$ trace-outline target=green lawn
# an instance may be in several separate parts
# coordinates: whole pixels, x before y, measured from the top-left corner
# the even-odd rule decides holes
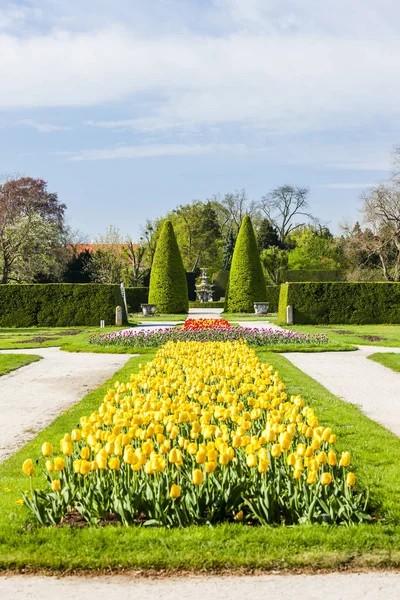
[[[42,357],[37,355],[25,355],[21,354],[17,355],[4,354],[0,354],[0,376],[6,374],[19,368],[37,361],[41,360]]]
[[[126,381],[139,364],[151,359],[152,355],[133,358],[108,382],[88,395],[0,467],[0,568],[26,571],[39,569],[51,571],[98,570],[117,571],[123,569],[208,570],[295,569],[390,568],[400,568],[400,439],[366,417],[354,406],[341,401],[281,356],[270,353],[260,353],[261,360],[274,363],[287,384],[289,393],[302,393],[305,401],[315,408],[321,423],[331,426],[338,435],[338,450],[347,449],[352,452],[352,463],[360,488],[369,487],[371,508],[378,521],[373,524],[345,527],[322,526],[264,527],[251,527],[238,524],[170,530],[159,528],[152,529],[116,526],[77,529],[65,527],[41,528],[29,525],[29,516],[25,507],[15,504],[21,490],[29,488],[28,479],[21,473],[21,464],[27,458],[37,456],[43,440],[57,444],[62,434],[76,426],[80,417],[96,408],[113,381]],[[33,481],[38,486],[39,478]]]
[[[285,326],[286,329],[306,333],[326,333],[332,343],[346,343],[360,345],[369,345],[389,347],[400,347],[400,325],[372,325],[343,325],[339,324],[337,325],[299,325]],[[277,323],[277,318],[273,316],[268,318],[271,323]]]
[[[390,352],[386,353],[376,353],[368,356],[367,358],[374,361],[379,363],[386,367],[387,367],[397,372],[400,372],[400,353],[393,353]]]
[[[90,345],[88,342],[90,334],[101,333],[107,333],[127,328],[126,327],[107,327],[102,329],[98,327],[41,328],[0,328],[0,350],[7,349],[28,349],[46,347],[60,347],[65,351],[83,352],[138,353],[143,352],[143,349],[122,349],[111,347],[106,349]]]

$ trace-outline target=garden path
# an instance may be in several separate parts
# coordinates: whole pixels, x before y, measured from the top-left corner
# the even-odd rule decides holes
[[[84,395],[104,382],[126,363],[133,355],[78,353],[63,352],[56,347],[23,350],[2,350],[1,353],[34,354],[41,355],[43,359],[0,377],[0,463],[9,457],[57,417],[61,413],[80,400]]]
[[[377,352],[400,352],[400,348],[392,348],[372,346],[360,346],[358,350],[346,352],[288,353],[283,354],[290,362],[317,381],[332,393],[346,401],[358,406],[363,413],[395,434],[400,437],[400,374],[378,363],[367,359],[367,356]]]
[[[291,600],[296,597],[312,600],[323,598],[327,600],[397,600],[400,581],[400,573],[390,572],[371,572],[369,573],[338,573],[307,575],[286,575],[270,574],[255,576],[188,576],[165,578],[144,578],[126,575],[121,575],[94,577],[51,577],[18,575],[0,577],[0,596],[5,599],[32,600],[51,600],[55,598],[73,600],[112,600],[146,598],[146,600],[177,600],[227,600],[241,600],[245,598],[266,598],[273,597],[282,600]]]

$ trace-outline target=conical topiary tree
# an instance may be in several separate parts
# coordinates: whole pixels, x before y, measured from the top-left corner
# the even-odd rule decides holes
[[[255,236],[250,217],[246,216],[243,220],[236,242],[233,255],[225,301],[225,311],[232,313],[237,313],[241,312],[254,313],[254,302],[266,302],[266,285],[263,271],[260,260]]]
[[[169,314],[188,313],[188,290],[185,270],[171,221],[166,221],[163,226],[157,243],[150,276],[149,299],[149,304],[155,304],[158,313]]]

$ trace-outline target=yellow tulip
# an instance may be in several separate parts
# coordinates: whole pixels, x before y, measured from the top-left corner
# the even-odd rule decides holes
[[[294,470],[293,474],[293,478],[297,480],[300,479],[301,475],[301,470]]]
[[[181,486],[176,484],[172,484],[170,491],[170,496],[172,499],[176,499],[180,497],[181,495]]]
[[[217,463],[213,461],[209,462],[208,461],[205,465],[205,469],[206,473],[210,473],[214,472],[217,466]]]
[[[244,516],[244,514],[242,510],[240,510],[235,516],[235,520],[240,521],[242,521]]]
[[[71,455],[73,450],[72,445],[70,441],[63,441],[62,444],[61,451],[62,451],[64,455],[69,456]]]
[[[54,464],[52,460],[46,460],[45,465],[47,471],[49,472],[53,472],[54,470]]]
[[[120,460],[118,457],[114,457],[109,460],[108,465],[111,470],[118,470],[120,467]]]
[[[351,460],[350,452],[342,452],[342,454],[339,462],[339,466],[344,467],[348,467],[350,464],[350,458]]]
[[[331,449],[328,453],[328,465],[332,467],[336,465],[337,463],[337,457],[336,453],[332,450]]]
[[[79,442],[81,439],[81,431],[76,429],[74,429],[71,434],[71,437],[72,441]]]
[[[46,457],[51,456],[53,452],[53,450],[52,446],[49,442],[45,442],[42,444],[41,451],[43,456]]]
[[[84,446],[81,450],[81,458],[85,460],[88,460],[90,456],[90,449],[88,446]]]
[[[269,462],[267,458],[261,458],[263,457],[259,458],[258,469],[259,473],[263,473],[267,472],[269,466]]]
[[[54,481],[53,479],[51,486],[53,491],[60,491],[61,487],[61,481],[59,479],[55,479]]]
[[[246,462],[248,467],[253,468],[257,466],[257,460],[254,454],[248,454],[246,458]]]
[[[280,457],[281,453],[281,448],[280,444],[274,444],[271,449],[271,454],[272,456],[277,458]]]
[[[194,469],[192,475],[192,481],[194,485],[200,485],[202,484],[204,480],[204,476],[203,471],[199,469]]]
[[[313,484],[316,482],[317,476],[317,471],[313,470],[311,472],[310,470],[307,476],[307,481],[306,479],[307,484]]]
[[[54,466],[55,470],[60,472],[61,471],[63,470],[65,466],[65,462],[64,458],[60,457],[56,457],[54,460]]]
[[[24,461],[22,468],[23,472],[28,476],[31,476],[34,472],[35,471],[33,461],[30,459],[28,459]]]
[[[352,487],[355,485],[356,479],[354,473],[350,472],[347,474],[346,483],[348,487]]]
[[[322,485],[329,485],[332,481],[332,475],[329,473],[328,472],[324,472],[321,476],[320,480]]]

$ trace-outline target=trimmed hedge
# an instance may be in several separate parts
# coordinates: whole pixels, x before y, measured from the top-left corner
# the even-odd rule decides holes
[[[400,283],[382,282],[337,282],[335,283],[289,283],[281,285],[278,319],[282,323],[286,323],[286,305],[292,305],[294,310],[294,323],[299,324],[400,324]]]
[[[280,291],[280,286],[276,285],[266,285],[266,300],[268,303],[268,312],[273,313],[278,311]]]
[[[215,301],[202,303],[199,301],[195,301],[193,302],[189,302],[189,308],[219,308],[223,309],[224,307],[224,302],[219,302]]]
[[[240,230],[236,241],[225,299],[225,312],[232,313],[254,313],[254,302],[266,302],[266,286],[253,227],[249,216],[245,216],[242,222]]]
[[[126,287],[125,289],[128,308],[129,311],[135,313],[141,312],[141,303],[145,304],[148,303],[149,287]]]
[[[115,309],[119,304],[123,309],[123,317],[126,323],[127,319],[119,285],[97,284],[20,284],[0,285],[0,327],[24,327],[39,326],[44,327],[99,326],[100,320],[104,319],[107,325],[115,325]]]
[[[156,304],[156,310],[158,314],[179,314],[188,312],[188,288],[185,270],[171,221],[166,220],[162,228],[158,239],[150,277],[149,304]]]
[[[281,273],[281,282],[325,282],[346,281],[346,271],[342,269],[330,270],[321,270],[299,269],[294,270],[283,270]]]

